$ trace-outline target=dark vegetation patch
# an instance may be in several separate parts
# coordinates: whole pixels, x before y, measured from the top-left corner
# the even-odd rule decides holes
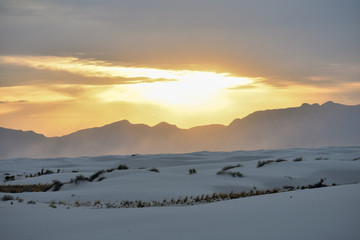
[[[52,191],[59,191],[63,185],[73,183],[79,184],[77,183],[88,181],[86,182],[91,182],[97,179],[97,181],[101,181],[105,179],[105,176],[100,176],[106,172],[111,172],[115,170],[121,170],[130,169],[125,165],[122,164],[115,168],[112,168],[111,171],[107,170],[100,170],[93,174],[89,177],[86,177],[82,175],[79,175],[74,178],[73,178],[68,182],[61,182],[58,180],[53,180],[52,184],[41,184],[19,185],[0,185],[0,192],[14,193],[29,192],[43,192],[51,190]],[[38,176],[48,174],[52,174],[53,172],[49,170],[43,170],[38,174],[40,175],[34,175],[30,174],[28,177]],[[71,172],[79,172],[75,170],[74,170]],[[7,174],[8,177],[11,174]],[[60,170],[57,171],[60,172]]]
[[[354,158],[353,161],[355,161],[360,160],[360,157],[356,158]]]
[[[292,161],[295,162],[299,162],[304,160],[300,157],[296,158]]]
[[[103,169],[96,172],[89,177],[86,177],[82,175],[79,175],[74,178],[71,179],[70,182],[68,182],[62,183],[58,181],[56,187],[52,188],[52,187],[49,188],[53,190],[54,191],[58,191],[64,184],[75,183],[77,184],[81,182],[92,182],[97,179],[98,183],[99,182],[105,179],[104,174],[112,172],[116,170],[125,170],[129,169],[129,167],[123,164],[120,164],[118,167],[112,168],[105,170]],[[55,184],[51,185],[54,186],[54,185]]]
[[[329,158],[322,157],[319,157],[315,158],[315,160],[328,160]]]
[[[158,172],[156,173],[161,172],[156,168],[152,168],[148,170],[152,172]]]
[[[189,174],[196,174],[197,172],[197,170],[195,169],[190,169],[188,170]]]
[[[259,168],[267,164],[274,162],[274,160],[267,160],[263,161],[259,160],[257,164],[257,168]]]
[[[235,177],[243,177],[243,174],[242,173],[237,171],[238,172],[227,171],[234,168],[243,167],[241,164],[236,164],[238,165],[232,165],[223,167],[221,170],[216,173],[216,175],[225,175]]]
[[[42,170],[36,173],[31,173],[24,176],[27,178],[36,177],[44,175],[54,174],[54,171],[47,169],[45,171],[44,167]],[[57,169],[57,173],[60,173],[60,169]]]
[[[234,177],[243,177],[243,174],[240,172],[223,171],[222,171],[220,171],[215,174],[217,175],[226,175]]]
[[[90,182],[94,181],[95,179],[100,177],[100,174],[101,176],[104,172],[104,170],[100,170],[90,176],[89,179]]]
[[[119,202],[109,202],[103,203],[100,201],[95,201],[94,203],[86,202],[81,202],[77,201],[74,206],[76,207],[83,206],[90,206],[94,208],[136,208],[155,207],[174,206],[181,205],[181,206],[201,204],[228,200],[249,197],[269,194],[273,194],[281,192],[286,192],[303,189],[308,189],[326,187],[328,186],[323,183],[325,179],[321,179],[319,182],[305,186],[301,186],[296,187],[290,186],[285,186],[281,189],[277,188],[265,190],[258,190],[254,189],[247,192],[244,191],[240,192],[220,193],[205,194],[194,196],[189,196],[167,199],[160,201],[150,201],[148,202],[140,200],[130,201],[126,200]]]
[[[265,160],[263,161],[259,160],[257,164],[257,168],[259,168],[267,164],[273,163],[274,162],[278,163],[282,162],[286,162],[287,160],[285,159],[279,158],[275,160]]]
[[[222,171],[226,171],[234,168],[243,167],[241,164],[236,164],[238,165],[232,165],[223,167],[222,170]]]
[[[14,200],[14,197],[10,195],[5,195],[0,199],[3,201],[7,201]]]
[[[29,192],[42,192],[46,191],[52,187],[54,185],[52,184],[32,184],[28,185],[0,185],[0,192],[14,193]]]
[[[126,165],[122,164],[121,164],[116,168],[119,170],[126,170],[130,168]]]

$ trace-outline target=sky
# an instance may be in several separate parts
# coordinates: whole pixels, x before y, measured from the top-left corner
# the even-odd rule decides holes
[[[307,103],[322,103],[330,101],[351,105],[360,104],[360,0],[225,0],[221,1],[209,0],[99,0],[0,0],[0,126],[14,129],[31,130],[50,136],[61,136],[80,129],[100,126],[125,119],[133,123],[143,123],[152,126],[164,121],[185,128],[210,124],[228,124],[236,118],[241,118],[257,110],[292,107]]]

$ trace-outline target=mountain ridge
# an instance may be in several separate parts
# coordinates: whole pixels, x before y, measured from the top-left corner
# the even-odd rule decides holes
[[[217,124],[204,125],[186,129],[179,128],[175,125],[163,122],[151,127],[145,124],[133,124],[126,120],[117,121],[100,127],[84,129],[59,137],[49,137],[30,131],[13,130],[0,127],[0,158],[27,157],[49,157],[62,156],[71,157],[89,155],[127,154],[140,153],[144,154],[159,153],[179,153],[201,151],[223,151],[305,147],[341,146],[360,145],[360,105],[345,105],[329,101],[321,105],[305,103],[298,107],[262,110],[254,112],[243,118],[234,119],[228,126]]]

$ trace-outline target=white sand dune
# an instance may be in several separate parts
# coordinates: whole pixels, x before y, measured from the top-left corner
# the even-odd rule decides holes
[[[84,182],[65,184],[59,191],[11,193],[7,195],[24,199],[24,202],[12,201],[0,201],[0,234],[8,239],[185,239],[360,239],[360,229],[356,226],[360,219],[360,209],[358,205],[360,198],[360,158],[360,147],[330,147],[332,148],[275,150],[224,152],[203,152],[184,154],[170,154],[123,156],[109,156],[70,158],[38,159],[18,159],[0,160],[0,175],[3,179],[7,173],[15,176],[16,180],[6,182],[6,185],[23,184],[51,183],[55,179],[66,182],[79,175],[90,176],[99,170],[114,168],[121,164],[127,165],[129,169],[104,172],[102,181]],[[285,192],[189,206],[176,206],[141,208],[114,208],[106,209],[106,203],[112,203],[118,207],[123,200],[159,201],[181,198],[204,194],[237,192],[289,187],[305,186],[319,182],[321,178],[328,187]],[[241,172],[244,177],[233,177],[225,175],[216,175],[224,166],[243,165],[226,171]],[[56,173],[31,178],[24,177],[42,170],[50,169]],[[288,161],[270,163],[258,168],[257,161],[275,160],[280,158]],[[96,210],[94,206],[95,201],[102,202],[102,208]],[[188,169],[196,169],[198,173],[189,175]],[[49,207],[50,201],[55,201],[56,209]],[[89,205],[76,207],[75,201]],[[302,161],[294,162],[293,159],[302,157]],[[147,171],[152,168],[157,168],[159,172]],[[26,204],[31,200],[37,204]]]

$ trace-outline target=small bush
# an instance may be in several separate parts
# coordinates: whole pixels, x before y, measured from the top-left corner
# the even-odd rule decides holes
[[[83,175],[80,175],[76,176],[76,181],[85,181],[86,179]]]
[[[190,169],[188,170],[189,174],[196,174],[197,172],[197,170],[195,169]]]
[[[356,158],[354,158],[353,161],[355,161],[360,160],[360,157]]]
[[[82,175],[77,175],[75,179],[71,179],[70,182],[71,183],[75,182],[76,183],[83,181],[90,181],[89,178],[87,178]]]
[[[161,172],[156,168],[153,168],[149,169],[149,171],[154,172]]]
[[[58,180],[53,180],[53,183],[51,187],[50,188],[50,189],[53,188],[53,191],[57,191],[61,189],[61,188],[64,184]]]
[[[43,172],[43,175],[53,174],[54,172],[50,170],[47,170]]]
[[[274,160],[269,160],[263,161],[259,160],[257,164],[257,168],[259,168],[267,164],[274,162]]]
[[[234,177],[243,177],[243,174],[240,172],[232,172],[224,171],[220,171],[215,174],[220,175],[226,175]]]
[[[89,177],[89,180],[92,181],[97,178],[102,174],[104,173],[104,170],[100,170],[98,171]]]
[[[299,162],[304,160],[300,157],[298,158],[296,158],[292,161],[295,162]]]
[[[2,197],[2,201],[5,201],[14,200],[14,197],[10,195],[5,195]]]
[[[284,159],[278,158],[280,159],[278,159],[274,161],[278,163],[279,162],[284,162],[288,160]]]
[[[26,203],[28,204],[36,204],[36,202],[32,200],[31,200]]]
[[[57,208],[58,207],[54,204],[52,203],[48,205],[53,208]]]
[[[29,185],[0,185],[0,192],[12,193],[31,192],[43,192],[49,190],[50,187],[51,189],[52,184],[33,184]]]
[[[240,164],[238,164],[236,165],[226,166],[222,168],[222,171],[226,171],[231,169],[239,167],[244,167]]]
[[[122,164],[121,164],[116,168],[119,170],[126,170],[130,168],[126,165]]]
[[[77,173],[79,171],[77,170],[72,170],[72,173]]]

